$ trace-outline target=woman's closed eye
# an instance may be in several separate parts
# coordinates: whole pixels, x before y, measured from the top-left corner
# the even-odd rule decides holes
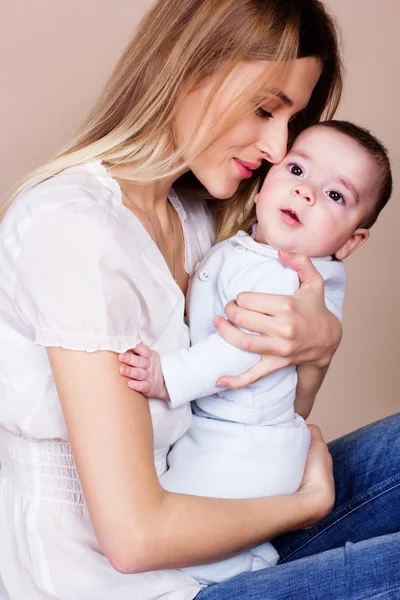
[[[263,119],[273,119],[274,117],[273,113],[271,111],[267,110],[261,106],[260,106],[256,108],[255,112],[257,116]],[[290,120],[287,123],[287,127],[289,131],[293,129],[293,122],[294,121]]]
[[[327,194],[335,203],[341,204],[345,204],[345,200],[342,194],[336,191],[332,190],[330,191],[328,191]]]
[[[261,106],[260,106],[256,108],[256,115],[260,117],[261,118],[273,118],[273,116],[271,112],[265,109]]]

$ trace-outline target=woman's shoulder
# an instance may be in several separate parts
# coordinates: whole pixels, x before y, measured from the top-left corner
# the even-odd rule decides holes
[[[35,182],[22,190],[7,213],[6,218],[10,218],[19,222],[26,219],[30,220],[43,211],[56,211],[59,216],[75,213],[82,215],[89,211],[92,219],[98,213],[109,212],[111,216],[117,200],[118,203],[119,186],[107,173],[107,172],[98,160],[68,168],[45,180],[35,184]]]
[[[108,174],[100,162],[92,162],[68,168],[44,181],[34,183],[22,190],[8,210],[1,223],[1,247],[7,246],[10,256],[15,260],[22,251],[30,249],[34,240],[36,245],[40,239],[42,245],[50,244],[55,255],[62,247],[62,241],[68,239],[83,250],[90,245],[92,253],[105,253],[114,240],[122,240],[130,237],[125,220],[120,218],[121,203],[119,186]]]
[[[126,263],[127,270],[138,250],[139,236],[132,232],[132,221],[123,217],[119,186],[102,168],[100,163],[89,163],[70,168],[21,192],[9,209],[0,225],[0,256],[5,248],[10,265],[16,265],[24,261],[31,254],[55,266],[62,265],[65,271],[79,263],[86,264],[88,269],[94,269],[110,257],[117,261]]]

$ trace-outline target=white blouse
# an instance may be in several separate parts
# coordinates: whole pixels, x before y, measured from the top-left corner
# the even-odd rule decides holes
[[[120,187],[99,161],[68,169],[18,196],[0,225],[0,480],[0,576],[12,600],[44,600],[50,598],[108,600],[152,600],[156,598],[187,600],[194,598],[201,588],[195,580],[178,569],[133,575],[123,575],[114,570],[102,553],[95,539],[74,465],[61,408],[46,351],[48,345],[91,352],[99,350],[125,351],[141,341],[160,352],[172,351],[189,344],[188,331],[183,319],[185,298],[175,282],[161,253],[138,219],[123,205]],[[185,239],[185,269],[190,274],[212,245],[215,235],[213,221],[202,202],[180,198],[172,191],[169,198],[181,220]],[[191,415],[189,404],[173,410],[164,401],[150,400],[154,432],[155,459],[158,475],[165,473],[168,448],[190,427]]]

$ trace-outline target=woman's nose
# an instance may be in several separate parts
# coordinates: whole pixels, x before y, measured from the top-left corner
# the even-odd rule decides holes
[[[303,183],[305,184],[299,184],[295,186],[292,190],[292,195],[297,196],[305,200],[307,204],[311,206],[315,204],[315,196],[314,192],[312,188],[309,184]]]
[[[264,159],[273,164],[281,163],[287,152],[288,136],[288,131],[287,124],[283,122],[279,122],[273,123],[273,119],[271,119],[266,126],[261,128],[260,135],[257,145],[258,149],[262,152]]]

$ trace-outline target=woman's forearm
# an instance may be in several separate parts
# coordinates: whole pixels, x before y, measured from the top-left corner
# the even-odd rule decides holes
[[[298,494],[265,498],[244,500],[234,500],[207,498],[165,492],[162,501],[153,515],[151,523],[144,524],[143,532],[139,537],[143,542],[134,548],[130,546],[133,539],[138,540],[138,530],[131,535],[127,527],[125,541],[121,540],[121,558],[114,560],[114,567],[125,573],[130,573],[161,569],[178,568],[213,562],[236,555],[276,536],[305,526],[310,512],[305,499]]]
[[[130,569],[128,563],[124,565],[127,572],[139,570],[181,567],[210,562],[228,557],[255,546],[288,531],[312,527],[332,509],[335,500],[332,460],[329,450],[318,427],[309,425],[311,437],[310,447],[300,488],[296,494],[252,500],[220,500],[173,494],[165,492],[155,519],[152,524],[152,533],[141,538],[148,544],[141,547],[141,556],[136,559],[134,568]]]
[[[237,500],[215,499],[169,493],[163,490],[157,478],[154,461],[152,423],[147,399],[129,389],[118,373],[118,356],[110,352],[85,353],[50,347],[48,353],[63,410],[69,438],[95,534],[104,554],[118,571],[130,573],[169,568],[176,568],[209,562],[238,553],[282,533],[301,527],[325,510],[324,493],[321,510],[320,494],[310,493],[310,484],[308,480],[305,494],[261,499]],[[321,481],[321,475],[319,471],[314,480]]]
[[[328,370],[328,366],[322,367],[305,364],[297,366],[298,381],[296,389],[296,395],[294,405],[295,412],[305,419],[307,419],[311,412],[318,392],[322,384]]]

